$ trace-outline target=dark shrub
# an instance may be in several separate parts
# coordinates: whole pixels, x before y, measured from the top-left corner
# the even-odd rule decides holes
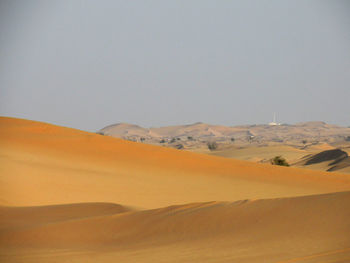
[[[207,142],[207,145],[208,149],[212,151],[217,149],[218,145],[215,141],[213,142]]]
[[[273,165],[286,166],[290,166],[286,160],[281,156],[277,156],[272,159],[271,160],[271,164]]]

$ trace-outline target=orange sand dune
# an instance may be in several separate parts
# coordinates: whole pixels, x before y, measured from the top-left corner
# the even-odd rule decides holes
[[[126,141],[114,138],[38,122],[19,119],[2,117],[0,121],[0,204],[8,206],[30,206],[90,202],[106,202],[119,203],[134,207],[151,208],[194,202],[203,202],[215,200],[232,201],[243,199],[251,199],[296,196],[350,190],[350,179],[348,175],[274,166],[204,155]]]
[[[120,211],[118,205],[114,214],[110,214],[114,208],[110,205],[100,204],[103,208],[97,214],[72,219],[70,206],[56,206],[40,208],[35,207],[25,208],[5,208],[7,218],[2,223],[0,242],[2,249],[1,257],[4,262],[252,262],[273,262],[277,263],[298,262],[306,263],[317,262],[350,262],[350,192],[335,193],[292,198],[270,199],[251,201],[195,203],[142,211]],[[91,205],[91,210],[97,210],[99,204],[75,204],[75,208],[84,211]],[[28,218],[24,225],[17,217],[26,217],[30,211],[37,216]],[[47,218],[48,209],[54,216]]]

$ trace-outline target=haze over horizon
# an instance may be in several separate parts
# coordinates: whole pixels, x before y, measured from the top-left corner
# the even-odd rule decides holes
[[[116,263],[232,262],[261,263],[301,262],[308,263],[350,262],[350,0],[245,0],[223,1],[204,0],[150,1],[92,0],[0,0],[0,262],[13,263]]]
[[[208,1],[73,1],[0,1],[0,115],[31,119],[91,131],[96,131],[110,124],[121,122],[133,123],[145,127],[174,125],[201,122],[231,126],[236,125],[269,123],[272,119],[273,112],[277,112],[277,122],[294,123],[308,121],[322,121],[343,126],[350,126],[350,4],[346,1],[230,1],[226,2]]]

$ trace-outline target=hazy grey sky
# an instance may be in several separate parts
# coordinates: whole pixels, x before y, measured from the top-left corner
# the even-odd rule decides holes
[[[232,125],[270,122],[275,110],[280,122],[294,123],[302,121],[319,120],[342,125],[350,126],[350,1],[217,1],[169,1],[8,1],[0,0],[0,115],[32,119],[92,131],[117,122],[127,122],[142,125],[147,127],[190,123],[200,121],[215,124]]]

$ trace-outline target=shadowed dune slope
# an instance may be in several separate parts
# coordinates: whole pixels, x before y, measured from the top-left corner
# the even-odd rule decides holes
[[[11,227],[6,227],[7,223],[3,221],[0,241],[4,251],[1,256],[8,262],[178,262],[323,262],[347,262],[350,258],[350,191],[337,193],[290,198],[268,199],[251,201],[195,203],[142,211],[129,211],[121,212],[117,209],[115,214],[98,214],[94,216],[71,219],[70,206],[57,206],[42,208],[8,208],[6,222],[21,216],[26,216],[30,210],[38,216],[29,218],[24,227],[22,222],[10,223]],[[45,217],[47,208],[57,217],[38,221],[39,216]],[[81,205],[83,210],[92,205],[92,210],[96,210],[98,204],[76,204],[77,209]],[[11,247],[16,247],[16,253],[11,252]],[[41,254],[35,252],[39,247]]]
[[[162,147],[130,142],[115,138],[28,120],[2,117],[0,121],[0,204],[8,206],[31,206],[89,202],[102,202],[119,203],[134,207],[151,208],[163,207],[169,205],[216,200],[233,201],[241,199],[252,199],[297,196],[350,190],[350,177],[346,175],[293,168],[286,168],[181,151]]]
[[[349,172],[350,170],[350,158],[348,155],[348,153],[340,149],[333,149],[324,151],[321,152],[313,155],[309,155],[305,156],[302,160],[294,164],[297,166],[308,166],[314,169],[315,169],[323,167],[323,170],[332,171]]]
[[[332,161],[332,164],[335,164],[339,162],[348,157],[348,154],[345,152],[339,149],[335,149],[333,150],[329,150],[321,152],[311,157],[307,158],[306,162],[305,160],[305,165],[309,165],[321,162],[330,161]]]

